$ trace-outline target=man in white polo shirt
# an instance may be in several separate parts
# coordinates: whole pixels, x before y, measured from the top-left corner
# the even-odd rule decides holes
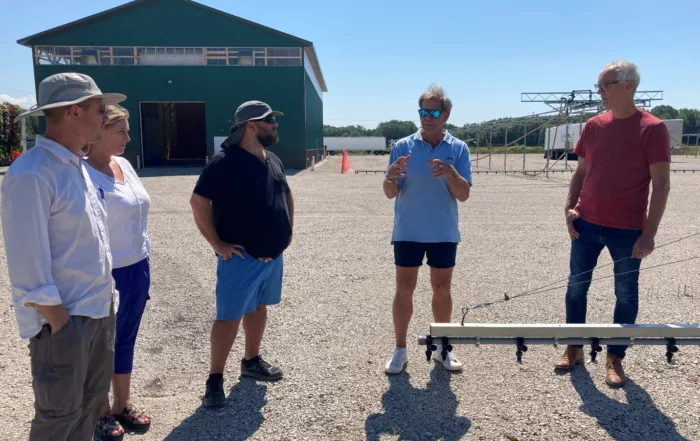
[[[29,441],[91,440],[101,406],[99,399],[108,393],[114,364],[115,313],[118,307],[118,299],[111,274],[112,264],[103,203],[95,192],[81,158],[81,148],[100,139],[104,131],[105,105],[124,101],[126,96],[118,94],[103,94],[90,77],[75,73],[62,73],[48,77],[39,84],[38,107],[20,115],[16,119],[44,114],[48,126],[44,136],[37,135],[35,146],[17,159],[8,170],[1,187],[0,209],[14,308],[21,338],[29,339],[32,379],[35,398],[35,414],[29,434]]]
[[[451,283],[457,248],[461,238],[459,229],[457,201],[465,202],[469,197],[472,180],[470,152],[466,144],[448,133],[444,127],[452,108],[452,103],[440,87],[433,86],[419,98],[420,130],[414,134],[398,141],[392,149],[382,190],[389,199],[396,198],[394,227],[392,239],[396,269],[397,286],[393,306],[393,315],[396,345],[392,358],[386,364],[385,371],[390,374],[401,373],[407,362],[406,337],[413,310],[413,298],[419,269],[426,257],[430,272],[431,287],[433,291],[432,310],[435,322],[450,322],[452,310]],[[441,362],[446,369],[453,371],[462,370],[462,365],[451,352],[446,352],[446,358],[442,360],[442,349],[438,345],[438,350],[433,353],[433,359]]]

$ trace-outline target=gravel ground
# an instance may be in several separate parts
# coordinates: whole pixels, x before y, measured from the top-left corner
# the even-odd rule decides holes
[[[239,379],[242,338],[235,343],[225,377],[230,393],[226,408],[215,411],[200,408],[209,357],[209,332],[214,313],[215,260],[193,221],[187,200],[198,174],[196,169],[141,174],[153,201],[151,220],[153,288],[137,345],[133,386],[134,403],[154,416],[150,433],[124,439],[181,441],[237,439],[272,440],[536,440],[700,440],[700,349],[682,346],[673,366],[666,365],[663,346],[632,347],[625,365],[631,380],[626,388],[615,391],[604,384],[604,364],[587,364],[566,375],[555,375],[552,363],[563,349],[534,345],[524,356],[522,365],[515,363],[515,348],[500,346],[455,346],[455,353],[466,364],[463,374],[449,374],[423,356],[425,347],[410,343],[408,372],[388,379],[382,370],[393,349],[391,314],[394,278],[390,237],[394,206],[381,193],[381,174],[340,174],[340,157],[331,158],[313,172],[305,171],[289,177],[297,205],[295,239],[286,255],[283,303],[270,311],[262,355],[285,369],[286,379],[276,385]],[[461,320],[460,308],[567,278],[569,245],[561,213],[569,174],[548,178],[476,175],[472,196],[460,209],[463,238],[454,279],[454,322]],[[26,342],[19,339],[11,305],[7,272],[0,272],[0,370],[0,423],[6,440],[26,439],[33,410]],[[698,260],[642,272],[639,322],[699,322],[700,293]],[[560,323],[564,321],[564,288],[470,312],[469,321],[483,323]],[[698,232],[700,175],[674,174],[669,205],[656,245]],[[588,321],[610,323],[614,301],[612,278],[593,282],[590,294]],[[409,336],[427,334],[431,320],[428,271],[421,270]],[[700,236],[656,250],[644,267],[697,255]],[[385,167],[387,157],[349,157],[352,169],[379,169]],[[594,273],[596,278],[613,274],[609,266]],[[604,251],[599,264],[611,262]],[[5,264],[4,250],[0,254],[2,268]]]

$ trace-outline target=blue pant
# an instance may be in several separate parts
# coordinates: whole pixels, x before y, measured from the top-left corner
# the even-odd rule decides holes
[[[586,323],[587,296],[594,270],[597,264],[597,260],[603,248],[607,247],[614,263],[614,277],[616,302],[614,312],[613,322],[617,324],[634,324],[638,315],[639,294],[638,283],[641,260],[631,257],[634,244],[641,234],[643,230],[628,230],[597,226],[580,218],[574,221],[574,226],[579,234],[579,238],[572,241],[571,248],[569,285],[566,294],[566,323]],[[627,346],[617,345],[612,345],[607,348],[608,353],[624,359]]]
[[[269,262],[262,262],[253,257],[245,251],[241,250],[246,259],[242,259],[234,254],[230,259],[224,260],[220,255],[218,257],[216,291],[216,319],[230,321],[241,319],[242,317],[255,311],[259,305],[272,305],[279,304],[281,300],[283,273],[283,254]]]
[[[134,348],[143,313],[147,302],[150,298],[149,294],[150,282],[150,263],[148,257],[127,267],[117,268],[111,271],[119,294],[119,306],[116,319],[115,362],[115,374],[130,374],[133,368]]]

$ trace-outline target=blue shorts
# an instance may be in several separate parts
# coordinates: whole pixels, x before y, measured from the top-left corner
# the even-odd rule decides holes
[[[258,305],[275,305],[281,302],[283,270],[283,256],[281,255],[271,262],[261,262],[246,252],[241,250],[246,259],[242,259],[234,254],[229,260],[225,260],[220,256],[218,256],[216,292],[216,320],[237,320],[255,311]]]
[[[427,243],[403,241],[394,241],[394,253],[395,265],[401,267],[421,267],[424,259],[427,256],[427,265],[431,267],[444,269],[454,267],[456,262],[457,243],[448,242],[434,243]]]

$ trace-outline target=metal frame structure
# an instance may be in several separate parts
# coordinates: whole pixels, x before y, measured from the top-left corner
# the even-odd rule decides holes
[[[567,116],[571,113],[599,113],[601,109],[602,100],[599,93],[589,90],[574,90],[570,92],[525,92],[521,93],[521,102],[541,102],[547,104],[554,110],[558,110],[561,105],[565,106],[562,110]],[[635,94],[635,104],[641,107],[651,107],[652,101],[663,100],[663,91],[637,91]]]
[[[517,362],[522,362],[522,354],[528,350],[528,345],[591,345],[590,360],[595,361],[597,353],[602,351],[601,345],[665,345],[667,362],[671,364],[673,355],[678,351],[678,345],[700,345],[700,324],[521,324],[473,324],[431,323],[429,335],[418,337],[418,344],[427,346],[426,356],[429,361],[438,344],[442,345],[442,359],[446,359],[447,353],[452,351],[452,344],[471,344],[475,345],[488,344],[515,345]]]

